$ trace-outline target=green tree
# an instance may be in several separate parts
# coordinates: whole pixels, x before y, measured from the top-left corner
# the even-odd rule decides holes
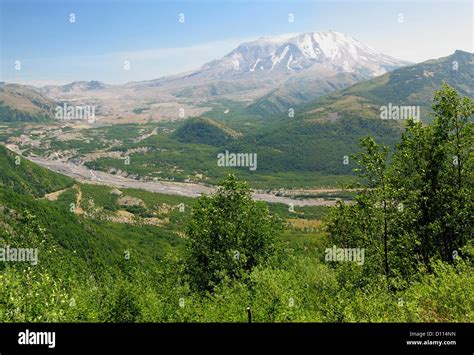
[[[330,239],[331,243],[343,248],[365,248],[365,259],[363,267],[365,276],[370,277],[383,273],[388,281],[392,271],[390,267],[390,245],[393,241],[391,239],[390,225],[397,206],[394,200],[389,182],[388,147],[380,146],[370,136],[361,140],[362,151],[353,156],[359,166],[355,170],[362,179],[362,183],[358,185],[360,189],[354,203],[349,205],[339,202],[336,208],[331,213],[329,225]],[[365,280],[360,278],[361,286]]]
[[[420,123],[409,122],[401,143],[398,145],[392,166],[391,183],[405,206],[404,220],[400,224],[407,233],[411,232],[415,247],[414,254],[419,256],[421,261],[428,267],[432,258],[440,258],[445,261],[452,262],[454,257],[472,236],[472,215],[473,167],[472,142],[474,142],[472,116],[474,112],[474,103],[469,97],[462,98],[450,85],[444,84],[441,90],[435,93],[433,106],[434,118],[432,125],[424,126]]]
[[[382,236],[384,255],[384,268],[387,279],[389,278],[388,245],[388,215],[389,213],[387,204],[390,197],[390,188],[387,182],[387,162],[388,148],[384,146],[379,147],[372,138],[366,138],[361,140],[361,144],[365,151],[359,154],[358,164],[361,168],[354,169],[362,174],[360,175],[368,180],[368,186],[364,193],[371,195],[373,200],[376,205],[381,205],[383,212],[383,232]]]
[[[193,209],[192,216],[187,228],[188,241],[186,263],[186,272],[193,287],[199,290],[212,291],[224,278],[235,279],[247,279],[249,273],[255,266],[265,263],[273,254],[275,250],[275,238],[281,229],[281,223],[278,218],[270,214],[266,204],[252,199],[249,188],[245,182],[239,181],[233,175],[229,175],[226,179],[222,181],[214,194],[200,197]]]
[[[353,205],[339,204],[331,215],[329,224],[330,240],[342,246],[349,244],[351,248],[364,245],[369,263],[365,269],[365,274],[384,271],[387,278],[391,275],[391,285],[398,287],[413,279],[420,267],[430,270],[432,262],[437,259],[450,262],[462,254],[463,247],[472,241],[473,191],[473,156],[472,152],[474,103],[470,98],[463,98],[452,88],[446,84],[435,93],[433,106],[434,120],[430,126],[409,119],[402,138],[388,164],[388,150],[384,147],[379,147],[371,137],[361,140],[363,151],[357,157],[364,188],[358,194]]]

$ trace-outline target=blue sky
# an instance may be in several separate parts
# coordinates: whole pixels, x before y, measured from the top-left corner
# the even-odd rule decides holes
[[[36,85],[67,83],[76,80],[98,80],[114,84],[151,79],[192,69],[210,60],[222,57],[240,43],[261,37],[286,33],[333,30],[346,33],[389,55],[416,62],[447,55],[458,49],[473,51],[473,5],[472,1],[335,1],[218,1],[212,0],[178,1],[84,0],[80,1],[50,0],[0,0],[1,80]],[[15,70],[15,61],[21,61],[21,70]],[[130,70],[124,70],[124,61],[130,62]],[[287,21],[289,13],[294,14],[294,22]],[[75,23],[69,22],[71,13],[75,14]],[[184,14],[184,23],[179,23],[179,14]],[[404,21],[398,21],[401,13]]]

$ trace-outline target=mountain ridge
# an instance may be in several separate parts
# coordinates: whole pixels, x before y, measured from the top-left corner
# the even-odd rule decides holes
[[[214,80],[233,80],[248,76],[257,77],[261,71],[267,75],[270,71],[277,73],[276,80],[283,80],[289,72],[297,73],[310,68],[318,74],[323,75],[325,71],[330,72],[326,76],[331,76],[340,72],[357,72],[365,76],[375,76],[399,66],[411,64],[410,62],[393,58],[378,51],[347,35],[333,31],[326,32],[310,32],[299,34],[293,37],[262,37],[256,40],[242,43],[233,50],[219,59],[213,60],[196,69],[182,74],[178,74],[126,85],[147,85],[156,86],[161,85],[169,80],[191,80],[207,78]],[[317,64],[321,64],[321,68],[313,67]]]
[[[391,104],[408,106],[412,105],[421,106],[422,120],[428,121],[433,93],[444,82],[448,83],[464,96],[474,97],[474,53],[456,50],[453,54],[436,59],[431,59],[424,62],[401,68],[369,80],[357,83],[349,87],[316,99],[300,107],[304,118],[311,119],[324,118],[331,114],[336,114],[348,116],[369,117],[379,117],[380,111],[380,106]]]

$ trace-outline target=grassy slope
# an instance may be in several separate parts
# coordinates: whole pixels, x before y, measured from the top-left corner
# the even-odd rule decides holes
[[[60,253],[70,254],[74,253],[74,259],[78,258],[90,266],[105,265],[111,265],[123,259],[124,250],[130,249],[140,255],[144,265],[148,264],[157,257],[173,247],[182,244],[180,239],[168,228],[160,228],[144,225],[127,225],[108,222],[104,220],[95,220],[78,216],[71,211],[71,204],[76,202],[76,188],[71,187],[74,183],[72,179],[50,171],[30,162],[23,158],[20,165],[14,164],[15,154],[4,147],[0,147],[0,180],[2,184],[0,188],[0,205],[6,211],[3,215],[3,223],[15,230],[18,216],[20,222],[25,214],[31,214],[35,216],[39,224],[48,231],[50,239],[59,246]],[[100,207],[110,208],[111,200],[110,188],[102,186],[90,185],[83,185],[83,199],[93,198]],[[49,201],[45,199],[40,199],[45,193],[65,189],[57,201]],[[9,211],[16,211],[12,215]]]
[[[54,106],[54,102],[31,88],[23,85],[11,84],[5,84],[0,86],[0,121],[7,122],[41,122],[51,120]]]
[[[62,175],[51,172],[32,163],[23,157],[16,154],[0,145],[0,186],[11,189],[17,192],[30,194],[33,196],[38,197],[50,192],[56,191],[73,185],[73,180]]]
[[[181,142],[188,143],[201,143],[216,146],[220,146],[237,137],[239,134],[235,131],[227,127],[223,123],[204,117],[197,118],[192,118],[185,121],[174,133],[174,137]]]
[[[421,107],[421,118],[426,122],[430,121],[430,110],[433,92],[439,88],[443,82],[446,82],[457,90],[464,96],[474,97],[474,54],[461,51],[457,51],[452,55],[435,60],[431,60],[410,66],[397,69],[391,72],[367,81],[356,84],[350,87],[333,93],[302,106],[303,116],[308,119],[327,118],[328,114],[336,112],[345,117],[359,117],[380,118],[380,106],[389,104],[402,106],[417,105]],[[452,68],[456,61],[458,66],[456,70]]]

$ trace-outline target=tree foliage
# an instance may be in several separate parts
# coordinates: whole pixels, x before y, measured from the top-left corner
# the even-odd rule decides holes
[[[191,221],[187,227],[187,235],[189,239],[186,270],[192,285],[200,290],[213,290],[224,278],[237,279],[244,279],[255,266],[266,262],[272,255],[275,249],[275,238],[281,229],[281,225],[278,219],[269,213],[268,207],[262,202],[254,201],[251,196],[250,191],[246,183],[237,180],[234,175],[230,175],[222,181],[218,189],[213,195],[200,197],[193,209]]]
[[[433,106],[434,118],[433,123],[427,126],[409,120],[402,138],[389,162],[387,148],[378,146],[372,138],[362,139],[363,151],[357,155],[360,175],[365,179],[364,187],[351,206],[340,203],[333,212],[329,227],[333,242],[366,248],[366,273],[379,273],[383,270],[387,278],[393,277],[392,285],[411,280],[420,268],[430,270],[432,261],[436,259],[451,263],[458,257],[462,257],[464,249],[468,243],[472,243],[473,189],[473,156],[472,152],[474,103],[470,98],[462,97],[452,88],[446,84],[435,93]]]

